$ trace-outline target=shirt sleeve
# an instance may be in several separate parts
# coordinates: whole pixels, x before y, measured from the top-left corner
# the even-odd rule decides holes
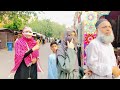
[[[90,43],[86,49],[87,63],[88,66],[91,71],[96,74],[100,76],[104,76],[112,74],[112,67],[108,64],[99,62],[98,51],[96,45],[92,43]]]
[[[48,79],[54,79],[54,77],[52,67],[52,60],[50,56],[48,58]]]
[[[25,53],[23,59],[25,58],[33,52],[33,50],[31,49]]]
[[[117,66],[117,59],[114,52],[114,48],[111,43],[111,47],[113,54],[112,52],[113,56],[114,64],[112,65]]]

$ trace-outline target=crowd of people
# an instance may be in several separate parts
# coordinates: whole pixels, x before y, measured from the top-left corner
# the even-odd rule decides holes
[[[113,42],[114,38],[114,37],[111,24],[110,23],[107,19],[99,19],[95,25],[97,33],[97,37],[90,42],[85,51],[86,53],[87,58],[86,63],[87,68],[86,69],[82,68],[79,63],[79,59],[77,45],[78,43],[77,34],[75,30],[66,30],[61,40],[54,40],[50,42],[50,47],[52,51],[48,58],[48,79],[85,79],[87,76],[87,79],[109,79],[118,78],[120,75],[120,71],[118,66],[117,65],[117,61],[114,52],[114,48],[111,43]],[[45,41],[43,40],[42,42],[42,38],[35,40],[32,36],[32,29],[29,27],[25,27],[22,32],[22,37],[15,42],[15,65],[11,72],[15,72],[14,80],[15,79],[37,79],[37,72],[41,72],[41,68],[39,68],[39,64],[37,62],[39,58],[39,51],[41,43],[41,41],[44,45]]]

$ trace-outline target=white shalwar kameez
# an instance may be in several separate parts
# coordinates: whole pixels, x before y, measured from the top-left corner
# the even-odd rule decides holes
[[[112,67],[117,65],[116,58],[114,53],[114,49],[111,43],[109,44],[105,44],[101,42],[100,41],[97,37],[96,39],[92,40],[88,46],[86,47],[87,63],[88,68],[92,71],[92,75],[88,78],[91,79],[112,79]]]

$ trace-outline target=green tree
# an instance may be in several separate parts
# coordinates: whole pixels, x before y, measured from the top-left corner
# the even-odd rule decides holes
[[[4,27],[7,28],[11,29],[18,30],[22,29],[25,25],[27,25],[29,20],[31,17],[32,16],[36,18],[39,18],[37,16],[37,12],[33,11],[0,11],[0,22],[3,22],[4,23]],[[40,13],[39,11],[38,13]],[[7,17],[7,21],[6,19]],[[7,22],[8,21],[10,22]]]
[[[52,23],[53,33],[54,31],[53,37],[58,38],[60,38],[61,34],[65,31],[65,25],[61,25],[55,22]]]
[[[28,25],[33,29],[33,31],[43,34],[48,37],[60,38],[61,33],[63,33],[65,29],[65,25],[60,25],[60,24],[56,22],[52,22],[51,20],[47,19],[39,20],[37,19],[33,21]]]

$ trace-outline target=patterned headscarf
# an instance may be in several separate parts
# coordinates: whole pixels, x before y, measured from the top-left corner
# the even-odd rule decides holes
[[[11,72],[15,72],[18,68],[21,63],[26,52],[28,51],[28,47],[29,47],[29,49],[31,49],[35,46],[37,42],[35,41],[33,37],[29,38],[26,38],[23,34],[22,37],[15,42],[15,47],[14,45],[15,51],[15,55],[14,60],[15,64],[14,67]],[[39,57],[39,51],[37,50],[35,51],[34,51],[30,54],[32,55],[29,55],[24,59],[25,63],[27,66],[31,63],[33,58],[35,58]],[[27,48],[27,44],[28,46]]]

